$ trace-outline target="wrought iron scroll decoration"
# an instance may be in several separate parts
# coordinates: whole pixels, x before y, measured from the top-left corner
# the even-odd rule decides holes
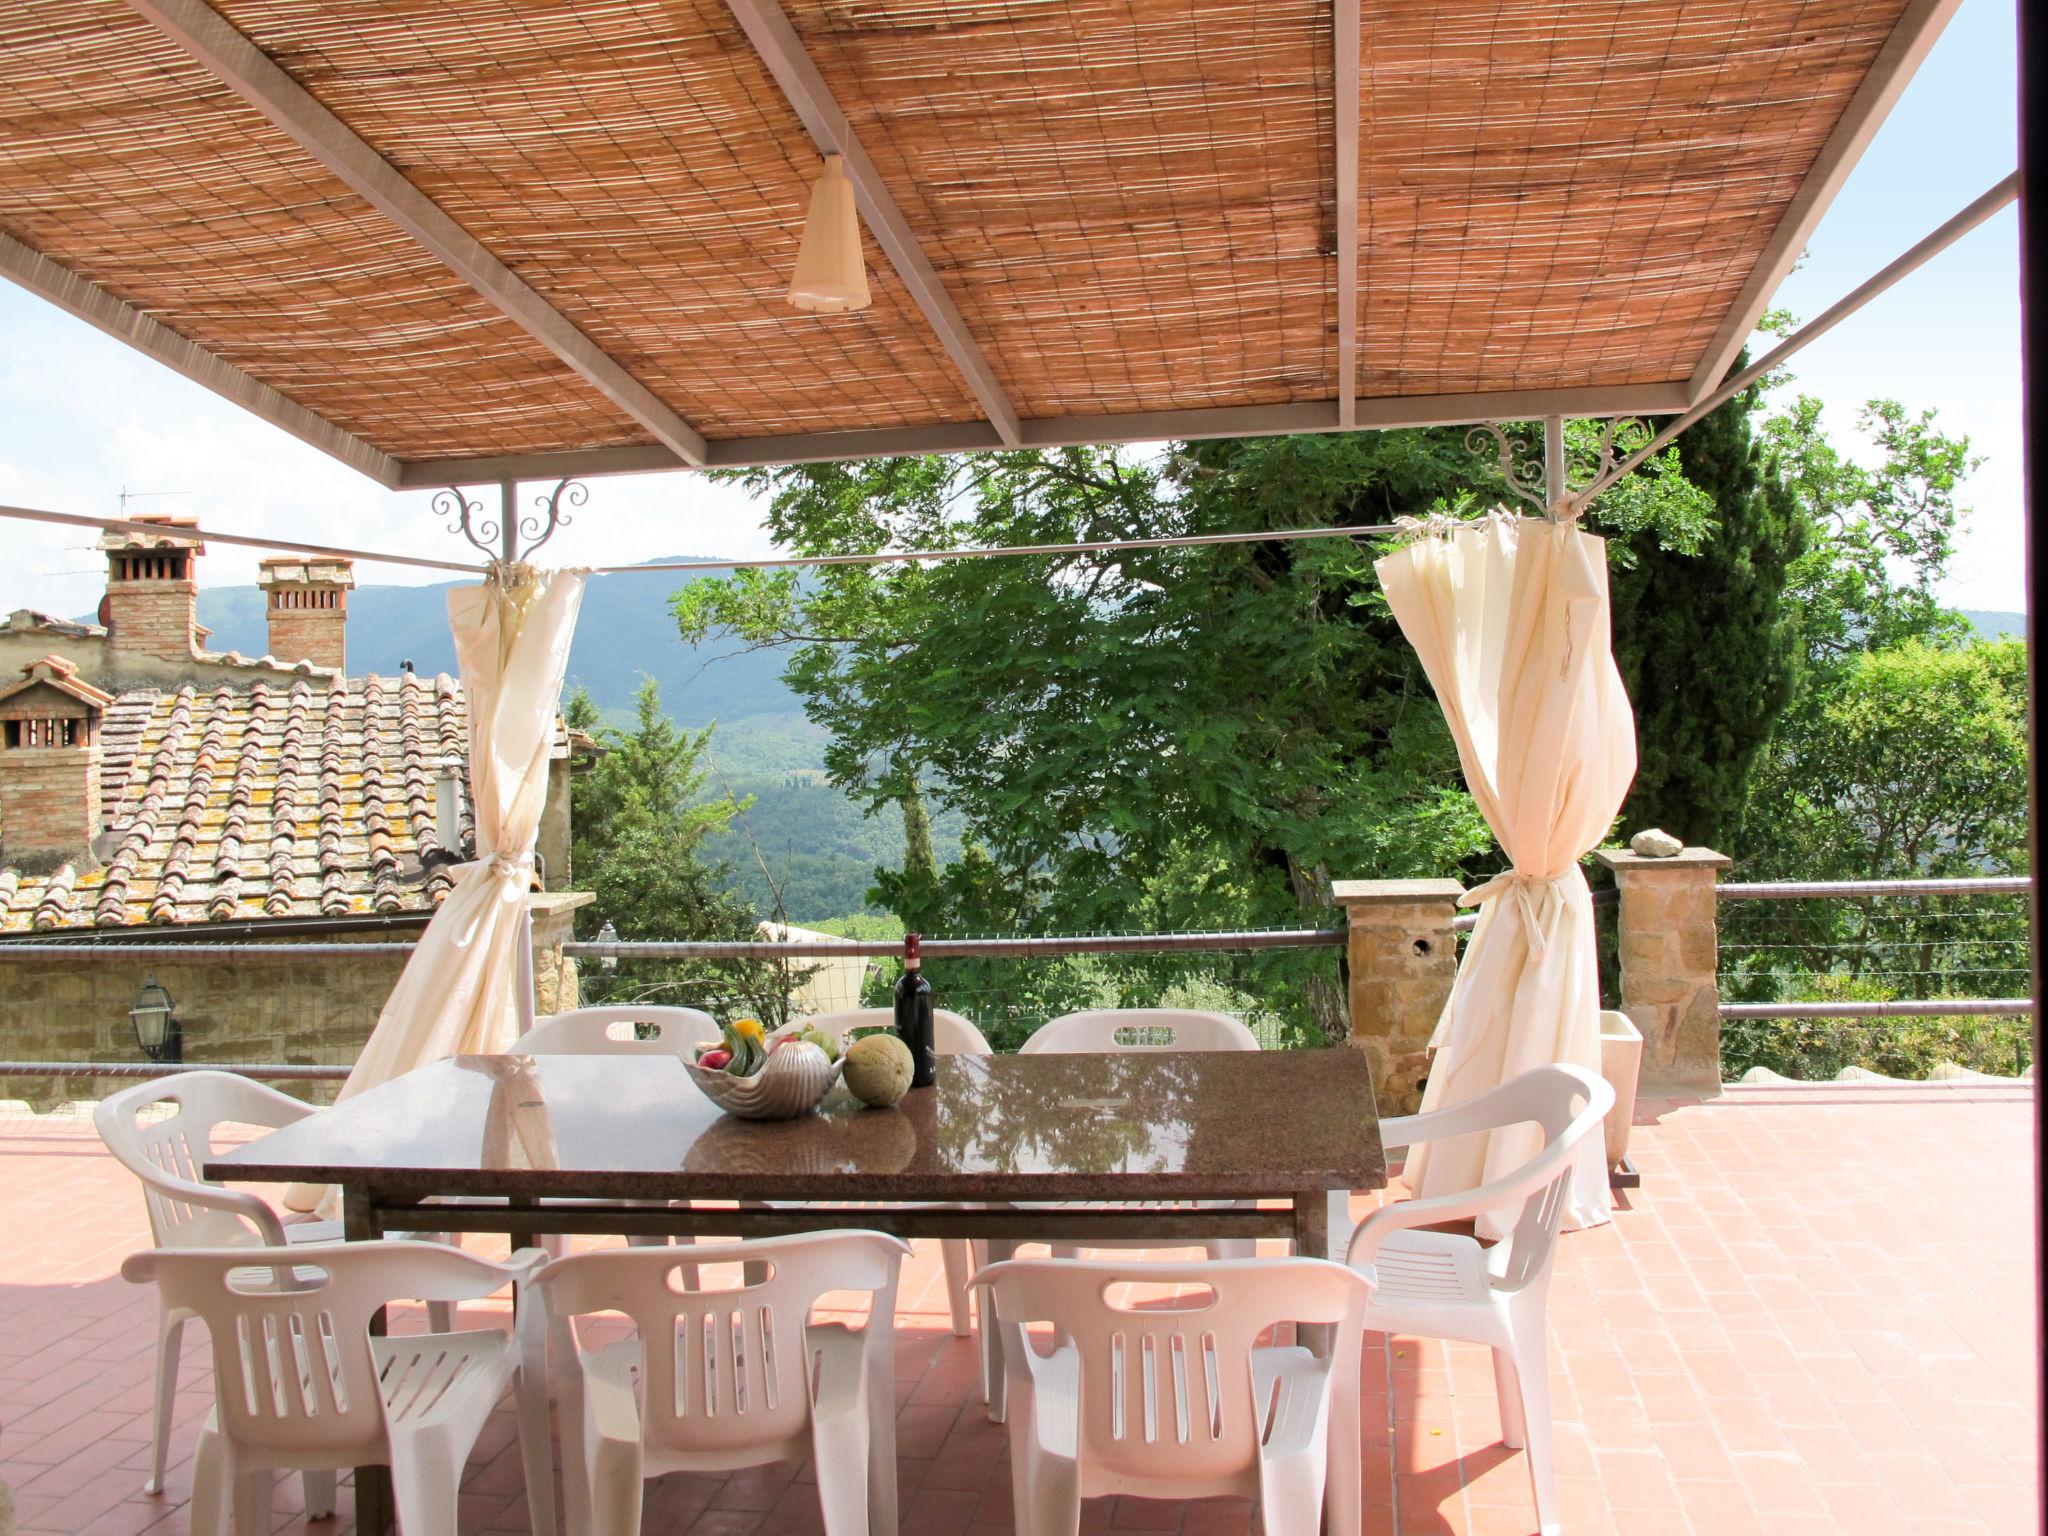
[[[454,519],[448,523],[448,532],[459,534],[489,559],[496,560],[500,557],[500,527],[497,521],[486,516],[483,502],[466,499],[458,487],[450,487],[436,493],[430,505],[438,516]]]
[[[1648,436],[1648,426],[1633,418],[1609,418],[1604,424],[1589,466],[1582,460],[1575,465],[1568,452],[1563,478],[1565,490],[1561,506],[1553,508],[1549,503],[1541,443],[1511,437],[1499,422],[1474,425],[1466,434],[1466,446],[1476,455],[1497,457],[1502,482],[1509,493],[1535,507],[1543,516],[1576,519],[1591,499],[1586,494],[1627,453]]]
[[[467,499],[459,488],[453,486],[436,493],[431,504],[436,514],[449,519],[448,532],[457,533],[494,563],[513,564],[526,562],[558,529],[573,522],[567,509],[582,507],[588,500],[588,487],[572,478],[563,478],[551,492],[535,497],[536,512],[519,518],[513,527],[503,521],[511,516],[510,497],[505,512],[498,516],[487,515],[483,501]]]
[[[558,527],[567,526],[573,521],[564,508],[584,506],[588,499],[588,488],[581,482],[565,477],[548,493],[535,498],[538,513],[521,519],[518,526],[518,536],[528,542],[514,557],[519,562],[527,561],[535,551],[552,537]]]

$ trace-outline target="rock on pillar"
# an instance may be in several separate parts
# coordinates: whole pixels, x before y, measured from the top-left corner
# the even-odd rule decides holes
[[[1619,849],[1598,849],[1595,856],[1614,873],[1619,895],[1618,947],[1622,1009],[1644,1036],[1642,1074],[1645,1090],[1717,1090],[1721,1084],[1716,883],[1720,871],[1731,866],[1727,855],[1690,845],[1671,857],[1651,857]]]
[[[1422,1082],[1428,1071],[1428,1042],[1452,990],[1458,953],[1452,923],[1463,886],[1450,879],[1334,881],[1332,898],[1346,911],[1348,924],[1350,1043],[1367,1053],[1381,1115],[1411,1114],[1419,1108]]]
[[[532,972],[534,979],[536,1017],[574,1009],[579,1006],[579,987],[576,960],[563,954],[563,945],[573,939],[573,911],[595,901],[594,893],[586,892],[536,893],[528,898],[532,937]]]

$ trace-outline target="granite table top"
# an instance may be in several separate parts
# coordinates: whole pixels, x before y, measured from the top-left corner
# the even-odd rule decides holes
[[[1382,1186],[1384,1166],[1369,1072],[1362,1053],[1339,1048],[1301,1051],[941,1057],[934,1087],[913,1091],[894,1109],[867,1109],[838,1087],[816,1112],[790,1122],[748,1122],[725,1116],[691,1083],[680,1060],[669,1056],[462,1056],[436,1062],[206,1162],[204,1176],[225,1181],[334,1183],[373,1191],[380,1200],[469,1195],[572,1199],[908,1201],[1241,1199]]]

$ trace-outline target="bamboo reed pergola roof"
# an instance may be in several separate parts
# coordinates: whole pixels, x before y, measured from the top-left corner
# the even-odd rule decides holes
[[[391,486],[996,447],[1682,410],[1716,385],[1955,0],[910,0],[15,0],[0,12],[0,272]],[[856,314],[802,314],[784,298],[821,149],[844,154],[863,216],[874,303]]]

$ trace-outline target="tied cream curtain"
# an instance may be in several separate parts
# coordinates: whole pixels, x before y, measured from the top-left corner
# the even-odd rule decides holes
[[[1466,782],[1512,867],[1461,898],[1481,910],[1431,1046],[1435,1053],[1422,1104],[1425,1111],[1464,1102],[1529,1069],[1561,1061],[1600,1071],[1598,980],[1591,896],[1578,862],[1610,828],[1638,765],[1632,714],[1611,650],[1605,542],[1562,522],[1522,520],[1497,511],[1482,521],[1431,530],[1375,566],[1396,619],[1418,654],[1456,741]],[[1540,1148],[1540,1129],[1523,1126],[1416,1148],[1405,1179],[1417,1196],[1462,1192],[1512,1171]],[[1595,1136],[1574,1172],[1565,1225],[1586,1227],[1609,1219],[1603,1145]],[[1480,1227],[1484,1236],[1504,1237],[1513,1217]]]
[[[542,571],[516,565],[495,567],[483,585],[451,589],[447,604],[468,710],[470,788],[476,835],[476,861],[456,868],[456,884],[431,918],[338,1097],[345,1100],[433,1060],[453,1055],[503,1052],[517,1035],[527,941],[526,910],[561,690],[584,581],[583,571]],[[303,1212],[319,1208],[329,1193],[324,1186],[298,1186],[287,1191],[286,1204]]]

